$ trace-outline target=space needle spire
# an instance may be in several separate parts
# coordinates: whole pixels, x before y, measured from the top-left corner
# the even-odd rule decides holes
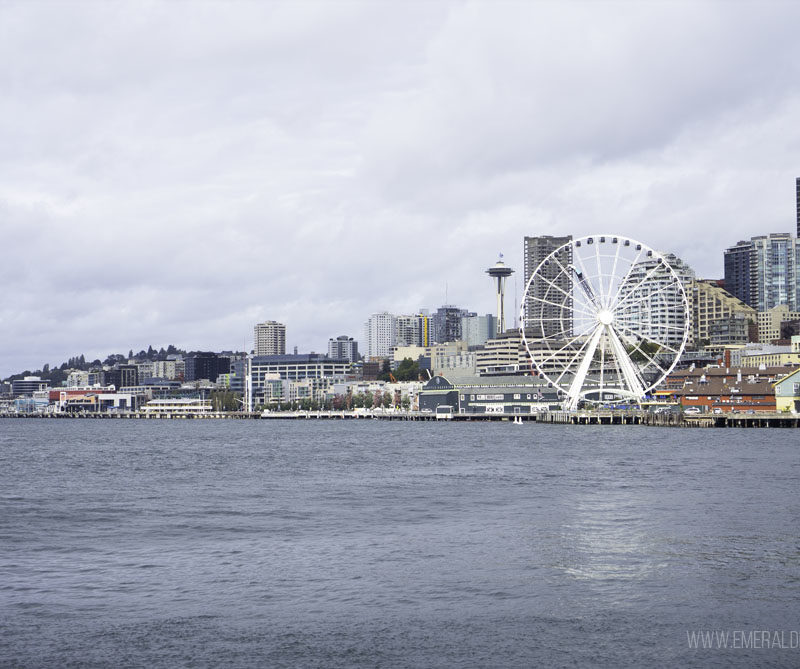
[[[496,288],[497,292],[497,312],[496,335],[502,334],[505,330],[504,301],[505,279],[515,271],[506,265],[502,259],[504,254],[500,253],[498,262],[485,272],[497,280]]]

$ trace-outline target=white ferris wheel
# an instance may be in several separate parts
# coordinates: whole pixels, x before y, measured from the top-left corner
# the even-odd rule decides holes
[[[640,242],[622,236],[604,234],[571,240],[549,253],[532,272],[523,296],[520,319],[523,341],[535,370],[563,395],[565,408],[573,410],[583,401],[605,404],[639,402],[671,372],[686,347],[690,324],[688,300],[681,280],[665,257]]]

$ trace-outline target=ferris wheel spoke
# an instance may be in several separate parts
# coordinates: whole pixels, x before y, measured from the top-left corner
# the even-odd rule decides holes
[[[613,288],[613,282],[616,275],[617,266],[619,258],[621,245],[617,243],[613,264],[612,269],[609,275],[609,282],[607,294],[608,294],[608,299],[607,306],[610,306],[611,301],[611,296]]]
[[[584,289],[591,301],[598,309],[603,307],[602,286],[602,280],[600,284],[601,293],[599,303],[593,289],[589,282],[590,274],[586,268],[582,257],[580,253],[575,253],[574,255],[577,259],[581,267],[582,275],[581,283]],[[596,248],[595,253],[599,269],[599,254]]]
[[[603,327],[599,326],[592,335],[585,353],[579,365],[568,391],[568,396],[570,399],[570,408],[574,410],[577,406],[581,394],[581,390],[584,386],[586,378],[588,372],[597,347],[603,332]]]
[[[560,383],[563,378],[565,374],[567,374],[572,366],[578,359],[591,340],[591,337],[587,337],[581,346],[575,353],[570,360],[565,366],[560,375],[557,377],[556,382]]]
[[[573,286],[580,293],[584,294],[588,300],[588,306],[598,307],[597,303],[590,286],[586,283],[586,272],[582,276],[583,278],[577,277],[577,268],[572,264],[565,266],[555,257],[552,259],[558,264],[562,271],[570,280]],[[582,259],[577,254],[573,254],[573,257],[577,256],[579,261]]]
[[[637,352],[645,358],[646,358],[649,363],[658,369],[658,370],[662,375],[666,375],[666,371],[656,360],[646,353],[642,347],[641,342],[636,345],[634,349],[630,352],[629,357],[633,358],[633,355]],[[641,371],[644,371],[649,366],[645,366]]]
[[[643,285],[652,278],[653,274],[660,269],[663,269],[662,266],[667,268],[667,275],[672,279],[669,273],[669,267],[664,260],[659,258],[654,266],[650,270],[646,272],[645,276],[636,283],[631,289],[626,292],[625,297],[635,292]],[[615,310],[619,303],[618,301],[614,306]]]
[[[603,272],[601,264],[601,259],[602,255],[599,250],[599,245],[595,251],[595,258],[597,270],[597,281],[599,288],[600,294],[601,308],[606,308],[607,304],[603,279]]]
[[[560,304],[538,296],[530,296],[529,299],[538,301],[561,310],[574,312],[577,311],[589,317],[594,318],[595,314],[581,307],[577,307],[574,305]],[[572,299],[571,295],[569,299]]]
[[[625,350],[624,346],[616,332],[613,328],[608,328],[608,332],[612,350],[617,358],[621,370],[622,376],[629,389],[635,396],[640,397],[644,395],[644,383],[636,367]]]
[[[620,326],[619,330],[624,330],[629,332],[632,335],[641,339],[644,339],[662,348],[666,349],[671,352],[678,354],[678,351],[665,343],[661,341],[655,339],[644,334],[636,331],[624,326]]]
[[[626,284],[633,271],[637,265],[643,251],[641,248],[635,257],[631,262],[625,275],[617,286],[615,295],[611,300],[608,308],[612,310],[614,309],[617,301],[618,301],[620,292]]]
[[[669,282],[659,288],[637,298],[632,302],[628,301],[628,298],[636,291],[630,291],[626,293],[622,300],[618,302],[615,308],[616,310],[627,309],[634,305],[646,300],[652,299],[656,295],[660,294],[668,290],[677,288],[675,287],[680,285],[680,281],[674,277],[670,277]]]
[[[556,351],[550,348],[547,350],[551,353],[548,357],[541,361],[542,364],[544,364],[557,359],[559,354],[565,351],[574,345],[576,341],[580,340],[580,339],[586,335],[580,335],[573,338]]]
[[[650,321],[645,324],[648,329],[671,330],[681,332],[685,332],[685,327],[676,326],[660,323]],[[626,323],[630,325],[632,321],[622,318],[619,318],[614,320],[617,322],[622,322]]]

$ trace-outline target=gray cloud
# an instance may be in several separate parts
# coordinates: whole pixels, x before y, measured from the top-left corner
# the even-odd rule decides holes
[[[4,3],[0,8],[0,223],[1,333],[0,376],[83,353],[92,357],[171,342],[191,348],[239,348],[250,345],[253,322],[270,317],[287,322],[288,345],[323,351],[328,337],[344,333],[357,336],[369,312],[411,310],[449,300],[484,313],[494,308],[491,287],[483,272],[501,250],[521,274],[522,235],[618,231],[683,256],[702,276],[720,276],[722,249],[742,237],[794,228],[794,186],[800,137],[798,10],[793,3],[229,3]]]

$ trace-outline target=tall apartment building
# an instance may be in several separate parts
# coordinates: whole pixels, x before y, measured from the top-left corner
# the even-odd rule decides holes
[[[725,251],[725,287],[731,293],[760,312],[767,311],[780,304],[787,304],[793,310],[797,310],[800,305],[800,245],[795,237],[788,233],[772,233],[768,235],[755,236],[748,241],[741,241]]]
[[[620,293],[631,296],[620,309],[621,319],[629,324],[623,331],[624,335],[635,334],[646,338],[650,338],[675,348],[679,347],[683,341],[687,315],[684,310],[683,302],[677,292],[665,289],[674,284],[674,278],[664,272],[650,272],[661,263],[655,257],[638,263],[632,267],[620,289]],[[683,287],[689,302],[695,277],[693,269],[672,253],[663,254],[663,258],[676,274]],[[692,343],[691,307],[688,314],[690,327],[688,342]]]
[[[743,240],[724,251],[724,281],[726,290],[747,305],[754,306],[751,294],[751,259],[753,248],[752,242]]]
[[[554,290],[567,300],[566,306],[571,307],[571,298],[567,298],[560,291],[571,295],[572,283],[568,274],[561,271],[561,266],[567,267],[573,262],[571,235],[559,237],[544,235],[524,238],[524,259],[523,263],[524,285],[527,286],[534,272],[549,254],[563,247],[556,257],[557,262],[543,267],[539,278],[534,279],[527,293],[524,305],[524,326],[527,332],[529,328],[535,337],[542,333],[545,337],[558,336],[564,329],[558,321],[548,319],[561,319],[564,315],[560,306],[548,304],[552,300],[551,294]],[[568,325],[563,336],[568,337],[572,325]],[[560,299],[557,304],[563,304]]]
[[[378,357],[387,358],[391,356],[391,348],[397,344],[397,325],[395,316],[387,312],[381,312],[371,315],[364,325],[364,337],[363,337],[365,348],[364,354],[367,358]]]
[[[358,343],[351,337],[342,334],[335,339],[331,338],[328,343],[328,358],[336,360],[346,360],[349,362],[355,362],[359,359],[358,348]]]
[[[414,315],[401,315],[396,317],[396,325],[397,329],[396,342],[396,346],[429,346],[433,340],[433,318],[426,313],[421,312]]]
[[[755,302],[754,307],[759,311],[766,311],[778,305],[785,304],[789,305],[790,309],[796,311],[798,306],[797,240],[788,233],[773,233],[752,238],[753,248],[751,259],[751,295]]]
[[[257,356],[272,355],[282,355],[286,353],[286,329],[285,325],[274,321],[267,321],[265,322],[256,324],[254,328],[254,353]]]
[[[451,305],[444,305],[438,309],[432,318],[433,324],[434,341],[437,343],[442,343],[462,340],[462,330],[461,328],[462,318],[476,316],[476,313]]]
[[[472,347],[483,346],[489,338],[496,338],[497,320],[493,314],[487,314],[483,316],[472,316],[462,317],[461,322],[462,340],[466,342],[468,346]]]

